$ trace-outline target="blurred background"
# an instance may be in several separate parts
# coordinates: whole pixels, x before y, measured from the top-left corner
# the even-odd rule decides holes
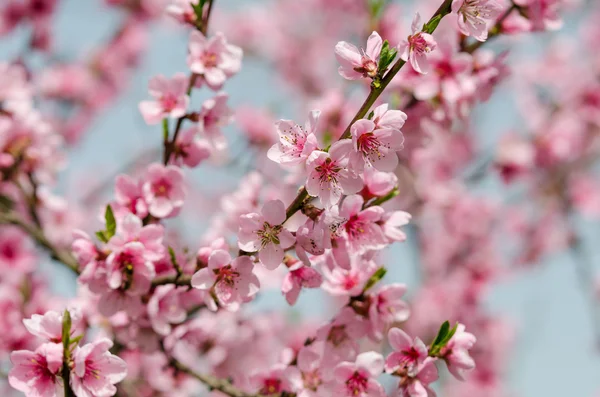
[[[471,106],[459,129],[469,136],[467,159],[453,177],[465,176],[464,186],[476,199],[458,214],[466,223],[500,222],[507,223],[488,232],[495,240],[493,264],[486,264],[484,292],[477,292],[477,309],[485,312],[493,329],[487,337],[497,341],[503,382],[500,395],[531,397],[594,396],[600,394],[600,374],[598,302],[595,280],[600,260],[598,217],[600,202],[587,203],[589,212],[576,211],[549,222],[534,190],[542,186],[548,167],[532,167],[529,176],[515,183],[506,184],[495,162],[506,135],[537,136],[552,128],[542,125],[539,119],[550,120],[541,110],[558,91],[556,107],[573,96],[562,85],[581,86],[582,71],[600,76],[594,46],[584,44],[593,36],[588,31],[600,21],[597,4],[571,1],[562,5],[563,26],[555,31],[517,33],[491,40],[484,47],[497,55],[507,50],[507,76],[497,83],[489,100]],[[198,247],[212,225],[210,215],[219,209],[219,198],[236,190],[241,179],[256,168],[277,182],[286,177],[274,170],[264,155],[276,136],[268,121],[291,119],[303,125],[309,110],[326,106],[356,111],[365,95],[365,87],[339,78],[333,48],[338,40],[362,43],[375,26],[392,44],[407,36],[415,10],[428,17],[438,5],[435,1],[391,1],[384,17],[368,20],[360,0],[336,1],[322,13],[303,9],[319,6],[319,2],[217,0],[210,31],[223,31],[229,41],[244,48],[243,69],[224,87],[237,119],[225,129],[229,144],[228,151],[214,155],[210,162],[186,173],[192,189],[181,216],[168,224],[189,247]],[[147,80],[158,74],[169,76],[186,69],[188,31],[168,17],[150,10],[132,41],[136,59],[119,82],[119,91],[86,120],[64,119],[82,126],[71,126],[64,170],[60,172],[53,193],[66,198],[70,208],[81,216],[65,221],[64,228],[75,225],[89,231],[99,229],[103,203],[112,198],[114,176],[121,172],[134,173],[161,156],[161,126],[146,126],[136,106],[148,96]],[[33,70],[49,63],[85,62],[115,34],[129,17],[127,10],[98,0],[60,0],[51,20],[52,52],[35,52],[26,50],[33,34],[28,27],[20,27],[0,39],[0,60],[20,58]],[[383,261],[389,268],[386,282],[406,282],[414,309],[429,312],[441,309],[429,301],[439,299],[461,306],[460,299],[449,298],[471,287],[449,272],[435,279],[445,287],[433,288],[426,262],[447,244],[460,244],[455,241],[423,241],[427,226],[411,226],[406,242],[392,246]],[[290,308],[281,295],[278,281],[272,281],[273,289],[261,294],[251,306],[255,311],[286,310],[291,317],[327,320],[336,304],[321,291],[305,290],[296,305]],[[59,295],[75,296],[75,278],[67,270],[48,260],[43,270],[52,281],[52,289]],[[400,169],[400,199],[389,205],[414,213],[410,189]],[[521,245],[535,244],[518,233],[520,223],[528,223],[540,247],[535,255],[524,255]],[[405,87],[400,83],[392,88],[391,101],[403,110]],[[408,111],[409,121],[403,131],[408,141],[421,139]],[[211,93],[198,89],[191,106],[199,106]],[[579,171],[598,184],[595,164]],[[67,72],[65,76],[47,76],[45,84],[78,77]],[[573,124],[551,122],[568,135]],[[577,235],[577,249],[570,248],[573,232]],[[491,209],[477,212],[482,200]],[[290,186],[288,200],[295,190]]]

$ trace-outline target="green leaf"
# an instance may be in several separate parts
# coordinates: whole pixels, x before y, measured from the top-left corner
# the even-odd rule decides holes
[[[115,235],[116,231],[116,222],[113,211],[110,205],[107,205],[105,213],[106,230],[105,237],[108,239],[112,238]]]
[[[438,14],[437,14],[429,21],[423,26],[423,32],[428,33],[430,34],[434,32],[439,24],[442,18],[442,15]]]
[[[367,118],[370,120],[372,120],[374,116],[374,111],[372,111],[368,114]]]
[[[98,239],[99,240],[104,243],[107,243],[108,241],[108,240],[105,235],[105,232],[103,231],[97,231],[95,234]]]
[[[177,264],[176,253],[175,255],[174,249],[170,246],[169,245],[168,249],[171,261],[174,266],[178,265]]]
[[[7,212],[13,209],[15,205],[14,201],[9,197],[5,195],[0,195],[0,210],[4,212]]]
[[[367,207],[378,206],[390,200],[395,197],[399,194],[399,192],[398,188],[394,188],[393,190],[386,195],[375,199],[367,205]]]
[[[387,272],[387,271],[384,267],[380,267],[382,268],[377,269],[373,275],[369,278],[363,290],[363,294],[366,292],[385,276]]]
[[[370,16],[374,19],[378,20],[381,16],[383,10],[386,3],[386,0],[369,0],[368,5]]]
[[[379,60],[378,69],[379,74],[383,74],[387,70],[388,66],[392,63],[395,58],[397,54],[397,50],[394,48],[390,48],[389,43],[386,39],[382,45],[382,49],[381,51]]]
[[[83,335],[80,335],[76,337],[71,339],[70,341],[70,345],[74,345],[78,343],[83,337]]]
[[[445,347],[451,339],[455,333],[457,329],[458,323],[455,324],[451,329],[449,321],[445,321],[440,328],[440,329],[430,348],[429,353],[430,356],[437,356],[441,351]]]
[[[202,21],[203,12],[203,8],[206,1],[207,0],[199,0],[198,4],[191,3],[190,5],[191,5],[197,18],[197,21]]]
[[[450,329],[450,325],[449,321],[445,321],[440,328],[436,337],[432,345],[432,346],[436,346],[440,344],[446,337]]]
[[[70,341],[69,341],[71,326],[72,324],[70,314],[69,312],[66,308],[63,314],[62,327],[62,340],[64,348],[66,351],[68,349]]]

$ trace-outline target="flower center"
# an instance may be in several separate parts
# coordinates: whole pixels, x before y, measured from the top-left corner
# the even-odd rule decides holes
[[[408,42],[410,43],[410,47],[414,52],[421,53],[427,53],[431,52],[431,49],[428,42],[427,41],[420,32],[416,34],[408,37]]]
[[[368,379],[362,375],[356,370],[353,375],[346,381],[347,390],[351,393],[349,394],[358,395],[366,391],[367,387]]]
[[[178,101],[176,96],[172,94],[168,93],[167,93],[160,98],[160,103],[162,107],[165,111],[172,111],[176,106]]]
[[[319,175],[319,179],[322,184],[324,183],[331,184],[329,183],[337,184],[338,180],[338,174],[341,169],[338,165],[329,158],[327,158],[324,163],[316,167],[315,169]]]
[[[281,380],[277,379],[269,378],[271,379],[266,379],[264,382],[263,387],[260,392],[262,394],[270,395],[274,394],[279,393],[282,391],[281,384]]]
[[[261,241],[261,246],[264,247],[270,243],[278,245],[280,244],[280,241],[278,235],[282,229],[282,225],[277,225],[273,226],[268,223],[264,221],[263,228],[257,231],[257,235],[258,235]]]
[[[164,197],[168,196],[171,186],[170,182],[165,179],[162,179],[154,183],[153,188],[153,189],[155,196]]]
[[[313,391],[317,391],[322,382],[318,370],[315,370],[311,372],[302,373],[303,382],[305,389],[311,390]]]
[[[202,62],[206,68],[213,68],[217,66],[217,64],[218,58],[216,54],[208,52],[204,52],[201,58]]]

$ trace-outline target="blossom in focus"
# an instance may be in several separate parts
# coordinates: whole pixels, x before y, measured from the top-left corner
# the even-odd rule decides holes
[[[201,32],[195,30],[190,34],[189,45],[189,52],[187,60],[188,65],[191,71],[201,76],[201,77],[211,89],[216,90],[220,89],[226,80],[238,72],[241,67],[242,51],[239,47],[229,44],[223,34],[219,32],[209,38],[205,37]]]
[[[384,358],[378,353],[370,351],[358,355],[355,362],[343,362],[337,365],[334,371],[334,379],[335,385],[333,389],[333,395],[343,397],[386,397],[385,389],[377,382],[376,378],[382,374],[384,366]]]
[[[315,133],[317,124],[319,119],[320,111],[311,111],[305,129],[289,120],[281,120],[275,123],[276,128],[279,138],[279,142],[273,145],[269,150],[267,154],[272,161],[282,164],[299,164],[305,161],[312,152],[317,149],[318,143]]]
[[[63,359],[63,348],[62,344],[52,343],[44,343],[38,347],[35,351],[22,350],[18,350],[11,353],[10,357],[13,367],[8,375],[8,381],[11,386],[16,389],[23,392],[28,397],[56,397],[60,395],[62,386],[59,382]]]
[[[162,75],[154,76],[149,83],[149,91],[154,100],[146,101],[142,101],[139,105],[139,109],[146,123],[151,125],[159,123],[163,119],[168,117],[177,118],[184,116],[189,102],[189,98],[187,94],[188,82],[188,78],[182,73],[177,73],[170,80]]]
[[[418,372],[420,366],[428,356],[428,347],[416,336],[413,341],[403,330],[396,328],[392,328],[388,333],[388,340],[391,346],[394,351],[386,358],[385,366],[386,372],[391,373],[397,372],[405,376],[414,377]]]
[[[435,49],[437,44],[432,35],[422,31],[421,19],[419,13],[416,13],[411,26],[412,33],[407,39],[400,43],[398,48],[401,59],[410,63],[413,69],[419,73],[427,74],[430,68],[430,67],[427,55]]]
[[[294,244],[295,240],[294,236],[286,229],[282,225],[286,219],[286,212],[284,204],[279,200],[272,200],[265,203],[260,214],[256,213],[247,214],[240,216],[239,221],[238,244],[240,249],[249,252],[258,252],[258,256],[260,261],[267,269],[272,270],[276,268],[282,263],[284,256],[284,249],[288,248]]]
[[[383,42],[380,36],[377,32],[372,32],[368,39],[366,50],[360,50],[352,44],[342,41],[335,46],[335,55],[340,65],[338,70],[341,76],[347,79],[352,80],[369,77],[372,78],[376,77],[378,72],[378,64]]]
[[[440,353],[440,355],[446,362],[449,370],[458,380],[464,380],[464,373],[473,370],[475,367],[475,362],[469,354],[469,350],[473,347],[476,342],[476,337],[472,334],[465,331],[466,328],[464,324],[458,324],[456,331],[452,337]]]
[[[488,23],[492,22],[498,17],[502,10],[502,6],[495,0],[453,0],[452,5],[452,11],[458,15],[458,25],[462,34],[473,37],[479,41],[485,41],[488,36]]]
[[[74,365],[71,373],[70,380],[73,391],[78,397],[107,397],[115,395],[117,391],[115,384],[120,382],[127,376],[127,365],[122,359],[110,353],[109,349],[114,345],[110,339],[102,338],[94,342],[82,346],[78,346],[74,349],[72,357]]]
[[[351,140],[341,140],[333,144],[328,152],[314,150],[308,158],[306,165],[309,173],[306,185],[306,189],[309,195],[319,198],[323,206],[328,208],[338,203],[343,194],[353,194],[361,190],[363,183],[359,176],[348,169],[348,164],[349,160],[347,154],[351,149]]]
[[[208,259],[208,266],[201,269],[193,275],[191,282],[192,287],[207,291],[214,290],[214,296],[218,299],[218,303],[230,310],[234,311],[238,309],[241,303],[248,301],[260,290],[260,283],[257,277],[253,272],[254,264],[248,256],[243,255],[232,260],[230,254],[226,251],[218,249],[212,252]]]
[[[144,183],[142,187],[144,198],[148,206],[148,212],[153,216],[159,218],[165,218],[175,216],[183,205],[186,194],[184,183],[183,173],[178,167],[172,166],[164,166],[155,162],[148,167]]]
[[[394,171],[398,163],[398,158],[396,152],[403,148],[404,138],[400,130],[390,128],[376,129],[376,125],[373,121],[366,119],[357,120],[352,126],[351,131],[353,150],[350,155],[350,163],[353,169],[359,172],[363,170],[365,165],[374,167],[378,170],[387,172]]]

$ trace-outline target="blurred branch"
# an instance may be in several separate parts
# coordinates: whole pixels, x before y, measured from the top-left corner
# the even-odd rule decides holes
[[[79,275],[78,262],[68,250],[57,247],[46,237],[42,229],[25,221],[16,213],[12,211],[0,212],[0,224],[7,224],[14,225],[20,228],[34,239],[36,243],[48,251],[54,259],[61,262],[74,272]]]

